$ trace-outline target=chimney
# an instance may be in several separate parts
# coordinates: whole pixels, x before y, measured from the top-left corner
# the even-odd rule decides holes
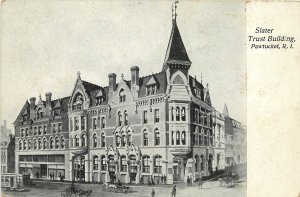
[[[51,98],[52,94],[53,93],[49,92],[45,94],[46,100],[46,107],[51,107]]]
[[[35,108],[36,98],[35,97],[31,97],[30,100],[30,108],[31,110]]]
[[[116,74],[115,73],[111,73],[108,75],[109,79],[109,91],[115,91],[116,89]]]
[[[130,70],[131,70],[131,90],[134,97],[135,98],[136,98],[139,90],[139,67],[137,66],[132,66]]]

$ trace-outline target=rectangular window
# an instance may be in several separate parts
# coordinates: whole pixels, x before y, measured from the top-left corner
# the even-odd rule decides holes
[[[27,127],[25,130],[25,135],[28,136],[29,136],[29,129]]]
[[[155,144],[156,146],[160,145],[160,136],[159,132],[155,132]]]
[[[38,129],[38,135],[42,135],[42,126],[39,126]]]
[[[93,118],[92,120],[93,122],[92,126],[93,124],[93,128],[94,130],[97,129],[97,118]]]
[[[83,115],[81,118],[81,130],[85,130],[85,121],[86,119]]]
[[[169,133],[166,133],[166,145],[169,145]]]
[[[37,131],[37,127],[34,127],[34,135],[36,136],[38,134]]]
[[[79,117],[75,117],[75,130],[79,130]]]
[[[149,112],[145,111],[143,113],[143,123],[146,124],[148,123],[148,113]]]
[[[56,133],[57,131],[56,124],[52,124],[52,129],[53,133]]]
[[[46,134],[47,130],[47,126],[45,125],[44,124],[43,130],[43,134]]]
[[[58,123],[58,132],[62,132],[62,123]]]
[[[102,129],[105,128],[105,117],[101,117],[101,127]]]
[[[157,124],[159,121],[159,109],[155,109],[154,112],[154,117],[155,115],[154,119]]]

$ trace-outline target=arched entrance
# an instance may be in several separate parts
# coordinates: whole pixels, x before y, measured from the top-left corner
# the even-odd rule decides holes
[[[109,155],[108,158],[108,169],[110,180],[111,183],[116,182],[116,164],[114,160],[114,155]]]
[[[130,155],[129,158],[129,171],[130,179],[130,183],[135,183],[136,181],[137,169],[137,165],[136,156],[134,155]]]
[[[73,181],[80,181],[84,182],[85,180],[85,156],[77,156],[75,157],[74,158],[72,162],[73,164]]]

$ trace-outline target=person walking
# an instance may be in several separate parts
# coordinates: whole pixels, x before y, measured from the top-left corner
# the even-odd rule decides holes
[[[171,196],[172,197],[176,197],[176,185],[174,185],[172,189]]]
[[[152,188],[151,197],[155,197],[155,190],[153,189]]]

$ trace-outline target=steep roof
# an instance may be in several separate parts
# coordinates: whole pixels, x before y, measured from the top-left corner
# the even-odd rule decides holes
[[[162,71],[162,72],[154,74],[148,76],[142,77],[139,79],[139,83],[140,89],[138,95],[139,98],[147,96],[146,95],[146,91],[147,85],[146,85],[151,78],[155,78],[157,82],[157,89],[156,94],[162,94],[166,92],[167,82],[166,72],[164,71]]]
[[[173,19],[172,28],[172,29],[168,45],[164,62],[163,70],[165,70],[168,63],[188,64],[191,64],[191,62],[186,51],[185,47],[183,42],[175,19]]]

